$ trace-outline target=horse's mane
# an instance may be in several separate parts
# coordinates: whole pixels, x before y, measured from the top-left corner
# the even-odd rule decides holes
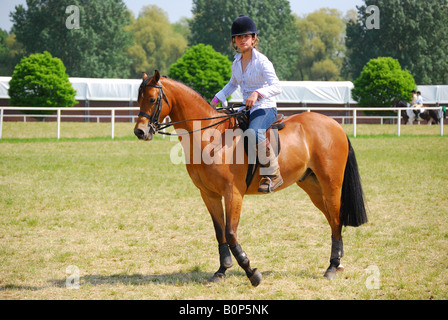
[[[178,80],[174,79],[171,78],[165,75],[163,75],[160,77],[174,82],[184,87],[194,95],[201,99],[205,102],[211,107],[207,99],[201,94],[186,84]]]

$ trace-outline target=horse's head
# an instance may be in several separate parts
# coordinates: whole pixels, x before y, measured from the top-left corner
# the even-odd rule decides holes
[[[134,130],[134,134],[141,140],[152,140],[153,136],[157,131],[161,121],[168,115],[169,111],[164,110],[164,100],[168,101],[163,91],[162,84],[159,82],[160,78],[159,70],[156,70],[152,78],[145,73],[142,74],[142,83],[139,89],[137,101],[140,107],[140,111],[138,117]]]

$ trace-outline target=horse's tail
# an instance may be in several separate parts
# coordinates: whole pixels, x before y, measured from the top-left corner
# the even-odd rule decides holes
[[[351,145],[350,141],[347,136],[349,149],[342,188],[341,201],[340,217],[342,225],[356,227],[368,222],[364,200],[364,194],[362,188],[357,162],[354,151]]]

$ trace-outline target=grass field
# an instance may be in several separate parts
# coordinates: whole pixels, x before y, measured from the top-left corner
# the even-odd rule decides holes
[[[218,268],[218,250],[210,217],[183,165],[175,165],[170,162],[169,151],[177,143],[158,137],[153,142],[139,142],[132,135],[132,124],[116,123],[115,141],[110,140],[110,124],[62,123],[62,140],[56,141],[56,123],[9,123],[3,124],[3,138],[0,142],[0,299],[350,299],[435,299],[444,300],[448,298],[448,201],[447,192],[448,170],[448,138],[439,136],[439,126],[424,126],[402,127],[402,137],[396,137],[396,126],[362,125],[358,127],[358,137],[351,140],[357,156],[368,206],[369,223],[359,228],[343,228],[345,257],[341,260],[346,269],[332,283],[322,277],[329,260],[331,241],[328,223],[301,189],[295,186],[273,195],[245,197],[239,231],[239,241],[251,260],[252,264],[263,272],[263,283],[254,289],[235,262],[224,282],[210,285],[207,281]],[[66,280],[74,275],[73,270],[79,270],[79,289],[68,289]],[[345,130],[351,135],[351,125]]]

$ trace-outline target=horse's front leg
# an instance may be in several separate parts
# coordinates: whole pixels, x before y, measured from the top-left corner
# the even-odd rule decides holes
[[[216,194],[201,192],[201,195],[212,218],[218,243],[218,249],[220,257],[220,266],[213,276],[210,280],[210,282],[216,282],[224,278],[226,270],[232,267],[233,265],[229,247],[226,241],[225,234],[225,221],[223,208],[222,203],[222,197]]]
[[[235,191],[225,197],[226,217],[226,232],[225,234],[227,243],[228,243],[231,251],[240,266],[244,270],[252,285],[256,287],[260,284],[262,277],[261,272],[256,269],[257,268],[252,269],[250,265],[250,261],[248,258],[246,253],[242,250],[241,245],[237,241],[237,230],[239,222],[242,205],[243,195],[237,191]]]

